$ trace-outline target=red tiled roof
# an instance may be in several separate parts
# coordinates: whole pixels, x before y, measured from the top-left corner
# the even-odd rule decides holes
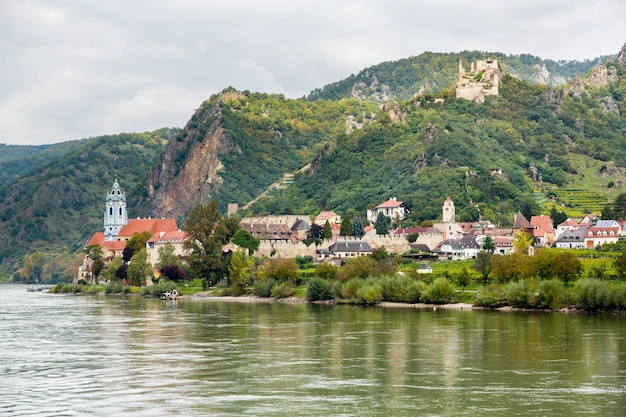
[[[169,218],[167,219],[130,219],[127,224],[122,228],[118,234],[118,237],[131,237],[136,233],[140,233],[145,231],[149,231],[153,233],[162,232],[171,232],[178,231],[178,227],[174,218]]]
[[[383,203],[382,203],[374,208],[392,208],[401,206],[403,203],[402,201],[398,201],[394,198],[390,198],[390,199]]]
[[[337,216],[337,214],[333,211],[323,211],[317,215],[315,219],[316,221],[321,220],[327,220],[331,218],[333,216]]]
[[[160,242],[168,242],[181,241],[186,238],[186,232],[178,230],[177,231],[163,232],[158,232],[153,235],[148,241],[153,243]]]

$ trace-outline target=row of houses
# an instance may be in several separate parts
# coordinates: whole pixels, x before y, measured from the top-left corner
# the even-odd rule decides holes
[[[371,254],[375,249],[384,245],[392,252],[404,253],[412,251],[432,254],[449,259],[473,259],[483,246],[488,235],[495,245],[495,254],[509,254],[513,252],[513,239],[517,233],[526,232],[534,237],[535,246],[555,246],[560,248],[577,249],[595,248],[604,244],[616,242],[626,234],[624,221],[601,220],[591,214],[578,221],[570,218],[555,227],[551,218],[545,215],[533,216],[528,221],[521,212],[516,214],[511,228],[500,228],[488,221],[464,223],[455,221],[455,204],[448,196],[443,203],[441,221],[430,227],[398,228],[390,232],[390,236],[379,237],[371,224],[365,228],[365,235],[362,239],[339,237],[341,217],[333,211],[323,211],[311,221],[308,215],[296,215],[249,217],[241,220],[240,227],[249,232],[263,243],[268,252],[260,255],[270,255],[269,251],[276,245],[294,245],[290,253],[310,256],[310,248],[304,244],[312,224],[322,226],[329,222],[333,236],[315,249],[315,259],[320,262],[330,260],[343,260]],[[95,233],[86,245],[99,244],[102,248],[105,261],[121,256],[128,240],[136,233],[148,232],[153,235],[147,242],[148,261],[155,266],[158,262],[159,248],[168,243],[174,247],[176,256],[184,257],[183,244],[186,234],[178,229],[175,219],[127,219],[125,196],[116,180],[106,200],[104,223],[104,231]],[[404,203],[393,197],[367,211],[367,219],[373,223],[380,213],[394,219],[405,219],[409,211]],[[90,272],[90,261],[86,258],[79,270],[77,279],[85,278]],[[409,243],[409,237],[417,236],[415,240]]]

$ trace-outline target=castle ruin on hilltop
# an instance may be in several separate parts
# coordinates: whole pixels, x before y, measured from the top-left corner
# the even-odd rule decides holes
[[[486,95],[499,95],[498,88],[501,75],[498,65],[498,61],[494,59],[486,59],[484,60],[479,60],[475,63],[472,63],[470,71],[466,72],[463,67],[461,60],[459,62],[459,70],[455,86],[456,88],[456,98],[461,98],[480,103],[484,103]]]

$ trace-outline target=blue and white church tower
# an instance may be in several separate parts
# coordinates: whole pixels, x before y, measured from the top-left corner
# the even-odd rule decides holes
[[[116,179],[109,194],[106,199],[106,206],[104,216],[104,241],[110,241],[115,240],[121,229],[124,226],[128,223],[127,215],[126,198]]]

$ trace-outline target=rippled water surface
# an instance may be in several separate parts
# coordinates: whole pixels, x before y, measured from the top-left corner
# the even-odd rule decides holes
[[[296,415],[537,416],[626,416],[626,318],[557,313],[553,314],[368,308],[351,306],[295,305],[214,301],[163,301],[135,297],[73,296],[26,292],[26,287],[0,286],[0,415],[19,416],[115,416]]]

